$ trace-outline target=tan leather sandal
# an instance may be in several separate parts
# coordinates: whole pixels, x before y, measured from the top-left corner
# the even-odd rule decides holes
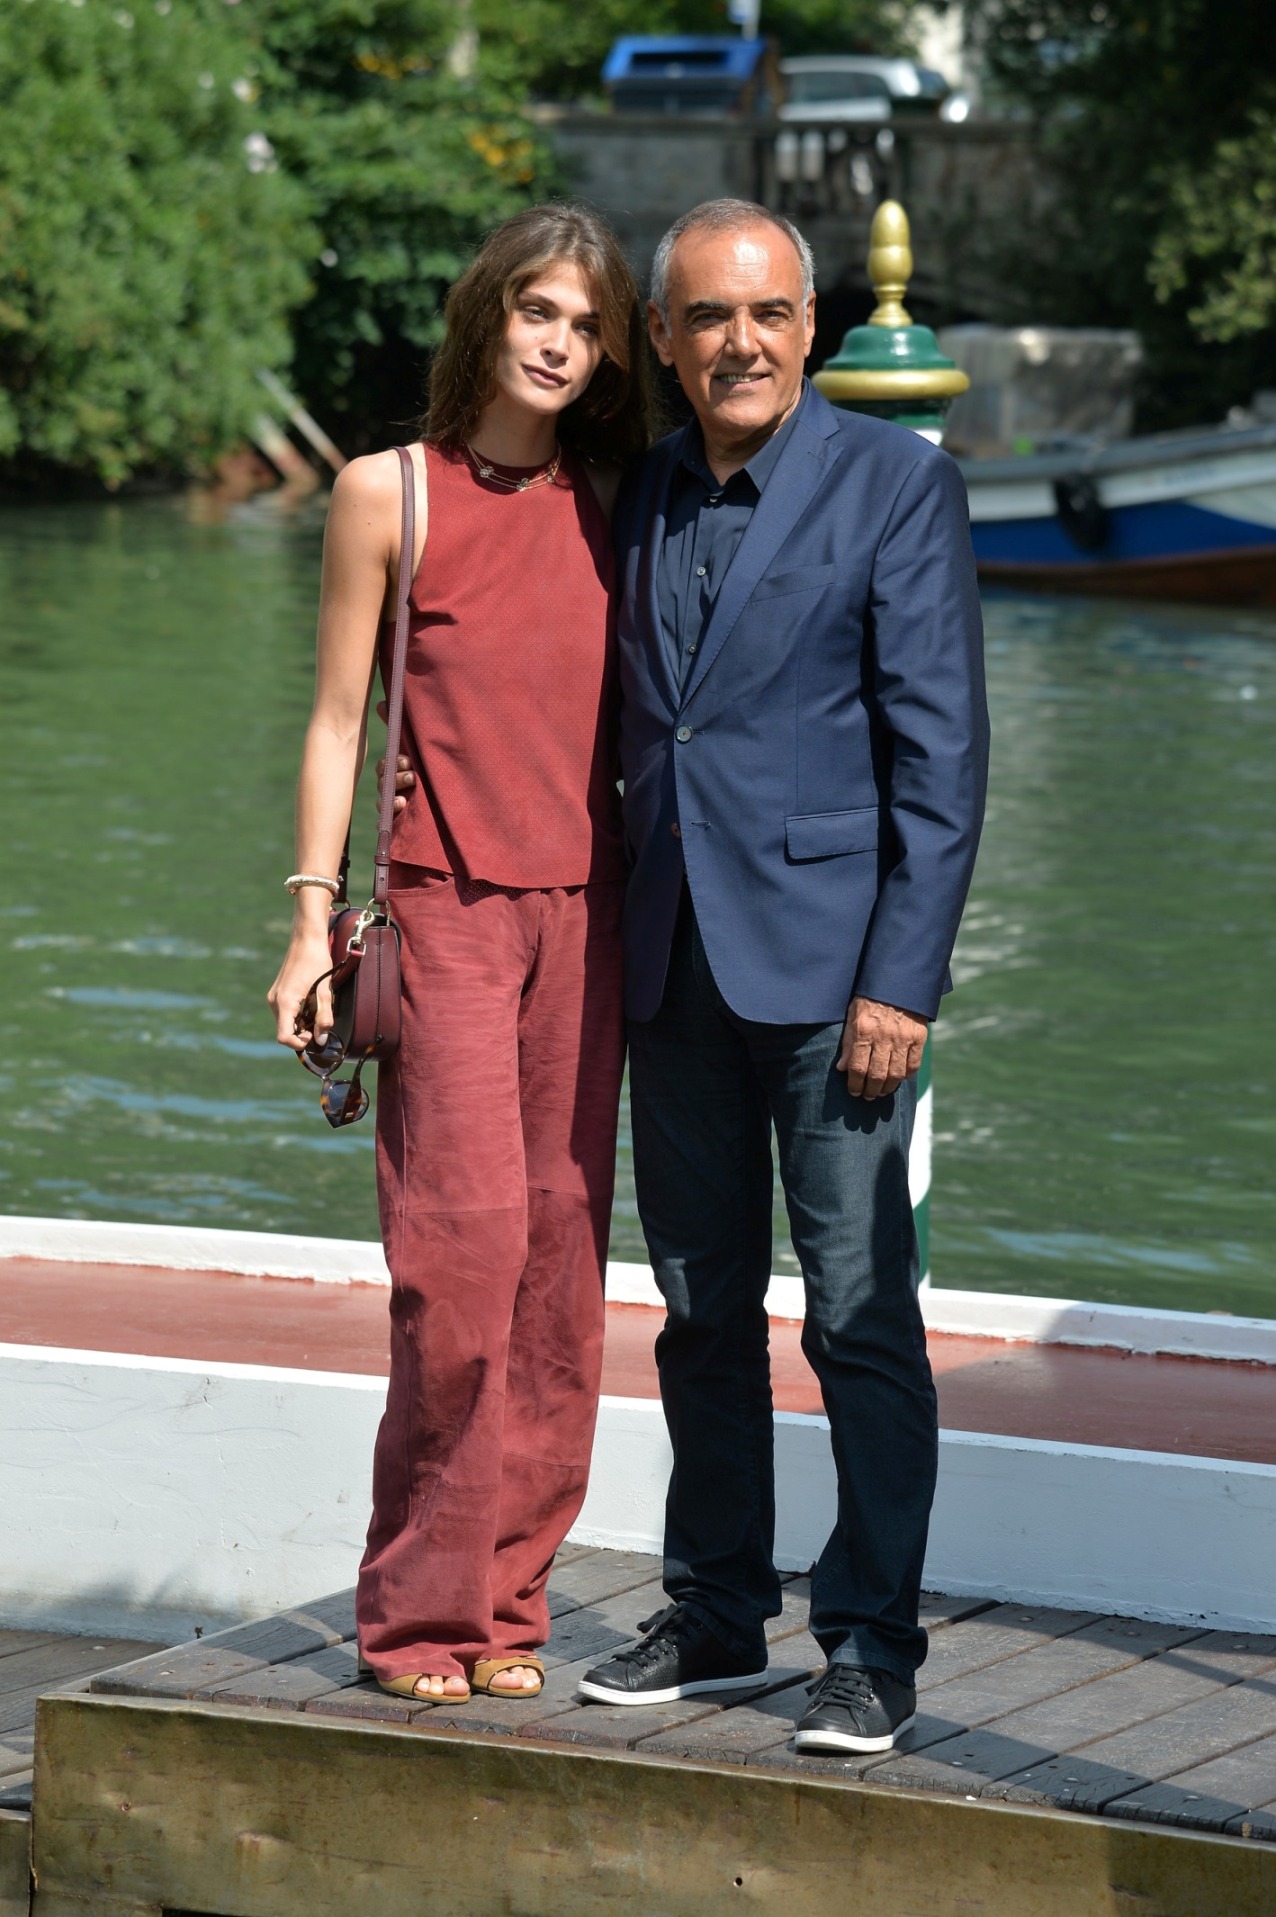
[[[481,1659],[476,1662],[471,1673],[471,1686],[474,1693],[517,1699],[538,1696],[544,1684],[544,1667],[539,1658],[528,1653],[497,1658]],[[501,1672],[518,1668],[530,1669],[538,1673],[539,1681],[534,1689],[516,1689],[495,1686],[491,1680]]]
[[[373,1676],[378,1686],[384,1693],[431,1706],[464,1704],[472,1694],[468,1686],[464,1694],[434,1694],[418,1691],[417,1686],[425,1679],[438,1674],[445,1679],[460,1673],[409,1673],[389,1679],[379,1679],[359,1653],[358,1668],[360,1675]]]

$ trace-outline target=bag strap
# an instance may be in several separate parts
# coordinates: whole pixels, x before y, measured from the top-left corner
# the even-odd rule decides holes
[[[398,447],[402,484],[402,518],[396,601],[395,631],[388,694],[387,743],[379,823],[374,859],[373,903],[382,914],[387,911],[391,837],[397,764],[401,739],[410,593],[414,570],[416,473],[411,455],[407,448]]]

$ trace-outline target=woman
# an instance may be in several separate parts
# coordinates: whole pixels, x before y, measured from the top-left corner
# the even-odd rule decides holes
[[[402,937],[403,1023],[399,1052],[379,1070],[377,1168],[381,1229],[391,1277],[391,1376],[373,1466],[373,1513],[356,1596],[360,1651],[383,1689],[429,1701],[462,1700],[473,1689],[526,1697],[541,1687],[548,1569],[583,1500],[601,1376],[603,1287],[623,1049],[619,934],[624,872],[614,753],[616,678],[608,516],[621,465],[648,441],[648,388],[640,306],[634,279],[607,227],[588,209],[552,205],[524,211],[492,234],[446,302],[446,336],[432,367],[424,445],[417,447],[417,570],[411,594],[403,732],[416,783],[395,824],[389,903]],[[369,682],[392,602],[400,523],[400,466],[394,451],[353,461],[335,483],[325,544],[315,704],[305,742],[297,805],[297,874],[293,938],[270,995],[280,1043],[299,1050],[312,1035],[297,1019],[314,980],[327,970],[326,915],[364,751]],[[313,1027],[322,1041],[332,1010],[321,990]]]

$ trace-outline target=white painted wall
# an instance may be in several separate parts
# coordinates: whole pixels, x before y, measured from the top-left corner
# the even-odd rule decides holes
[[[369,1505],[371,1454],[385,1381],[368,1377],[0,1345],[0,1624],[125,1633],[169,1642],[312,1599],[354,1581]],[[925,1573],[930,1588],[1227,1627],[1276,1631],[1276,1468],[962,1433],[942,1433],[939,1488]],[[669,1453],[660,1406],[653,1400],[603,1399],[589,1494],[574,1537],[588,1543],[658,1551]],[[833,1518],[833,1474],[825,1420],[783,1413],[776,1417],[777,1562],[802,1570],[815,1559]]]
[[[1276,1467],[942,1430],[938,1486],[925,1565],[927,1589],[1227,1628],[1276,1631]],[[574,1536],[584,1542],[658,1551],[669,1453],[658,1404],[608,1399],[594,1455],[590,1492]],[[781,1412],[776,1415],[777,1563],[781,1569],[806,1570],[819,1555],[834,1519],[835,1483],[826,1419]],[[631,1492],[640,1475],[656,1488],[643,1510]],[[624,1526],[613,1530],[613,1514],[624,1508]]]
[[[1276,1632],[1276,1466],[949,1431],[941,1437],[940,1482],[926,1563],[927,1584],[940,1590],[1226,1628]]]
[[[381,1378],[0,1345],[0,1624],[97,1631],[175,1641],[349,1586],[354,1578],[369,1512],[371,1448],[386,1393]]]

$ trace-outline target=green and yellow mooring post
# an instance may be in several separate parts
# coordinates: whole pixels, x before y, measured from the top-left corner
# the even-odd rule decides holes
[[[885,418],[917,432],[938,445],[952,398],[968,389],[969,377],[941,352],[933,331],[913,322],[903,303],[913,266],[908,219],[902,206],[891,200],[878,207],[871,226],[868,274],[878,302],[867,323],[848,330],[838,352],[812,382],[836,406]],[[928,1039],[919,1076],[918,1103],[909,1171],[923,1284],[929,1280],[929,1214],[933,1101],[931,1084],[932,1040]]]
[[[836,406],[892,420],[939,444],[951,399],[969,389],[969,377],[941,352],[932,329],[914,323],[902,302],[914,267],[908,218],[901,204],[887,200],[876,210],[871,227],[867,266],[877,303],[867,323],[848,330],[838,351],[814,377],[813,384]]]

